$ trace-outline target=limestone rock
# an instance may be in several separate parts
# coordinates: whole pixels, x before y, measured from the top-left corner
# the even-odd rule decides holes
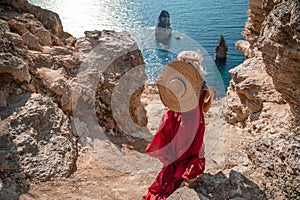
[[[235,68],[230,71],[232,78],[230,83],[230,87],[227,93],[228,112],[227,113],[226,120],[230,123],[240,122],[246,120],[251,114],[261,112],[263,108],[263,102],[272,102],[280,104],[284,103],[282,99],[280,94],[276,91],[274,86],[273,86],[271,77],[266,73],[264,69],[264,65],[263,61],[258,57],[248,59],[242,64]]]
[[[260,198],[264,199],[265,195],[263,191],[259,188],[259,186],[237,171],[231,170],[228,177],[224,173],[220,172],[214,175],[209,174],[205,173],[200,175],[194,183],[192,187],[196,187],[196,191],[208,199],[214,199],[212,200],[223,199],[260,199]]]
[[[182,187],[178,189],[175,192],[166,199],[170,200],[179,200],[183,199],[194,200],[198,200],[200,199],[196,191],[190,188],[186,187]]]
[[[72,51],[65,47],[59,46],[52,46],[54,47],[50,48],[48,54],[49,52],[52,56],[65,55],[72,55],[73,53]]]
[[[22,39],[23,39],[25,45],[27,45],[29,49],[39,51],[43,50],[42,49],[41,45],[39,43],[39,38],[32,34],[32,33],[28,31],[22,35]]]
[[[39,44],[43,46],[48,45],[48,46],[52,45],[51,33],[47,30],[41,22],[33,15],[28,13],[24,13],[23,15],[17,16],[12,19],[9,20],[10,29],[14,32],[17,33],[22,36],[27,36],[24,40],[24,41],[29,47],[33,46],[38,46]],[[39,48],[34,48],[34,50],[40,50],[40,46]],[[28,36],[28,33],[32,34],[30,35],[31,37]],[[30,38],[34,37],[34,42],[33,39]],[[37,43],[33,45],[33,42]]]
[[[32,14],[36,16],[42,23],[46,28],[51,30],[53,34],[58,35],[56,36],[62,37],[64,34],[63,27],[60,19],[58,15],[58,14],[48,10],[40,8],[40,7],[29,4],[27,0],[20,0],[22,1],[16,0],[3,0],[2,2],[15,7],[16,8]]]
[[[4,37],[5,37],[15,45],[18,45],[23,46],[24,44],[22,37],[18,34],[10,32],[6,32],[4,35]]]
[[[0,19],[0,34],[2,34],[10,30],[8,22],[4,20]]]
[[[9,104],[15,112],[7,116],[7,113],[2,112],[8,109],[0,110],[0,117],[6,117],[0,123],[0,185],[1,183],[0,196],[1,199],[18,199],[20,194],[26,192],[29,188],[27,179],[45,181],[55,178],[68,177],[74,169],[77,156],[77,150],[76,141],[71,130],[68,118],[50,99],[39,94],[34,94],[24,93],[13,97],[14,102],[10,99]]]
[[[25,62],[19,58],[9,53],[0,53],[0,74],[6,73],[11,74],[14,78],[16,80],[21,81],[25,81],[29,82],[31,79],[31,77],[28,70],[28,66],[26,62]]]
[[[6,144],[11,148],[6,149],[1,157],[0,171],[3,173],[15,173],[17,176],[20,172],[20,179],[24,178],[35,179],[45,181],[57,177],[66,177],[70,175],[75,165],[75,161],[77,156],[76,145],[75,139],[72,134],[68,118],[49,98],[44,97],[39,94],[26,95],[26,101],[25,105],[18,108],[19,110],[17,114],[16,112],[4,121],[0,121],[2,137],[11,143]]]
[[[37,68],[44,68],[42,67],[48,68],[52,68],[54,64],[54,60],[52,56],[50,54],[46,53],[37,52],[33,52],[30,54],[30,58],[31,60],[34,64],[34,69]]]
[[[243,96],[237,87],[241,84],[236,78],[236,74],[244,74],[242,70],[238,71],[235,69],[230,72],[234,75],[228,95],[234,97],[230,91],[235,90],[239,98],[231,102],[232,106],[229,105],[229,110],[237,110],[234,112],[229,112],[227,116],[227,121],[234,122],[233,118],[238,121],[243,121],[254,112],[260,112],[262,105],[261,103],[273,101],[279,104],[289,103],[291,112],[294,116],[294,120],[298,123],[300,118],[299,111],[300,106],[299,101],[299,81],[300,74],[299,67],[300,51],[298,43],[299,41],[299,34],[295,33],[299,25],[299,16],[300,10],[298,1],[272,1],[262,2],[255,0],[249,2],[249,18],[244,32],[251,34],[246,36],[247,41],[240,41],[235,45],[250,59],[236,69],[242,69],[241,66],[250,65],[253,70],[246,70],[249,75],[251,74],[258,87],[262,86],[259,93],[253,94],[256,99],[262,97],[260,105],[256,100],[247,97],[251,102],[261,106],[251,108],[243,102],[245,94]],[[250,26],[254,21],[256,26]],[[250,90],[255,93],[255,89],[253,88]],[[250,77],[246,80],[251,82]],[[244,106],[233,106],[239,104]],[[241,114],[235,115],[239,112]]]
[[[27,11],[35,15],[43,24],[46,28],[51,30],[53,34],[58,36],[59,37],[63,37],[65,33],[63,30],[63,27],[60,19],[57,13],[55,13],[49,10],[43,9],[37,6],[34,6],[29,4],[27,8]]]
[[[254,45],[255,47],[255,43],[258,41],[258,38],[260,34],[262,25],[265,19],[265,17],[275,5],[281,2],[283,0],[270,0],[266,1],[260,0],[249,0],[248,7],[249,8],[248,13],[248,20],[242,33],[242,34],[245,38],[250,44],[251,46]]]
[[[56,99],[59,103],[61,107],[61,108],[65,113],[70,114],[72,111],[72,101],[70,85],[70,80],[65,77],[67,77],[65,71],[62,69],[55,70],[46,68],[41,68],[37,70],[37,72],[38,76],[46,88],[54,93]]]
[[[85,36],[84,38],[80,38],[77,40],[76,47],[82,52],[90,52],[94,47],[100,43],[100,39],[102,32],[100,31],[94,30],[96,31],[85,31]],[[109,31],[111,32],[106,31],[106,34],[113,34],[113,31]]]
[[[233,124],[238,122],[242,122],[246,120],[249,116],[251,113],[251,112],[248,108],[244,107],[236,92],[232,92],[228,91],[226,96],[227,106],[227,112],[225,116],[226,121],[229,123]]]
[[[97,121],[99,121],[100,125],[112,131],[108,134],[122,137],[126,136],[140,137],[144,138],[150,136],[146,128],[144,127],[147,123],[146,113],[144,108],[140,102],[140,95],[143,90],[143,86],[146,79],[144,62],[141,53],[136,44],[127,32],[101,31],[93,31],[91,32],[85,32],[87,37],[78,39],[76,46],[80,52],[82,60],[76,79],[72,80],[70,84],[72,92],[73,114],[78,112],[78,119],[86,124],[92,135],[94,125],[89,125],[91,122],[85,122],[87,117],[93,115],[85,112],[89,110],[97,112]]]
[[[271,76],[276,89],[283,94],[283,98],[290,104],[292,113],[293,113],[296,119],[300,119],[300,70],[299,66],[300,60],[300,48],[299,44],[300,40],[300,35],[298,30],[300,29],[300,2],[295,0],[290,0],[281,2],[271,10],[266,19],[262,25],[262,33],[259,38],[258,45],[259,49],[263,54],[263,58],[266,65],[266,70]]]
[[[250,144],[247,148],[248,154],[250,159],[260,171],[264,176],[269,177],[268,180],[272,180],[270,184],[269,182],[267,188],[272,184],[276,187],[268,192],[278,193],[282,193],[286,198],[291,199],[296,198],[300,191],[298,186],[300,181],[300,164],[299,160],[300,152],[300,142],[299,131],[297,134],[296,132],[292,134],[273,134],[275,135],[267,134],[259,137],[250,143]]]
[[[12,137],[8,135],[3,131],[2,130],[9,127],[3,127],[1,122],[0,124],[0,128],[1,132],[0,137],[0,145],[1,149],[0,154],[0,187],[1,187],[0,191],[0,195],[1,199],[18,199],[20,193],[25,193],[29,188],[28,184],[24,178],[24,173],[21,171],[15,144],[14,145],[13,139]],[[6,177],[9,176],[9,178]]]
[[[58,67],[63,67],[67,69],[72,70],[79,67],[80,63],[80,62],[79,58],[76,57],[72,55],[61,55],[59,56],[53,56],[55,63]]]
[[[25,24],[24,23],[19,21],[15,19],[11,19],[7,22],[9,23],[9,27],[11,31],[20,34],[18,35],[22,35],[27,32],[28,32],[28,30]]]
[[[254,55],[253,48],[252,50],[249,42],[244,40],[240,40],[236,42],[235,45],[236,49],[243,53],[246,59],[253,57],[254,57]]]
[[[267,1],[253,0],[249,0],[249,17],[243,34],[250,45],[248,53],[245,46],[245,56],[253,56],[249,50],[257,48],[261,51],[266,70],[271,77],[277,90],[283,94],[283,98],[291,105],[291,110],[297,121],[300,117],[299,104],[299,66],[300,53],[299,44],[299,33],[295,30],[299,29],[299,1],[293,0],[288,0],[284,1],[280,0],[271,0]]]
[[[0,81],[1,79],[0,86],[0,107],[2,110],[8,106],[8,99],[10,95],[11,91],[10,92],[11,87],[10,87],[13,77],[11,75],[5,74],[0,74]],[[3,118],[3,115],[0,115],[0,119]]]
[[[43,181],[69,176],[75,168],[75,162],[77,158],[77,142],[72,131],[69,118],[66,114],[70,114],[72,107],[68,83],[76,74],[76,69],[79,65],[79,59],[76,54],[71,40],[67,47],[58,36],[53,35],[55,27],[49,30],[45,25],[47,20],[47,12],[38,16],[28,13],[32,7],[25,1],[9,1],[3,0],[0,5],[1,14],[0,27],[0,70],[0,190],[0,199],[19,199],[19,194],[28,191],[28,180]],[[57,38],[62,46],[59,48],[53,47],[52,37]],[[37,19],[44,16],[44,23]],[[38,8],[34,8],[36,12],[38,15]],[[54,17],[48,20],[56,20]],[[59,32],[59,25],[57,31]]]
[[[31,33],[35,35],[35,36],[39,38],[39,43],[43,46],[48,45],[46,46],[52,45],[51,37],[51,33],[46,29],[42,23],[36,20],[36,21],[33,20],[29,22],[29,29]]]
[[[66,88],[67,80],[63,75],[61,71],[62,70],[54,70],[45,68],[41,68],[37,70],[40,78],[47,87],[48,88],[52,91],[59,96],[61,96],[65,93],[67,93],[63,91],[68,88]]]
[[[0,108],[0,117],[1,141],[7,141],[7,147],[3,153],[1,151],[0,160],[1,179],[4,179],[4,184],[10,184],[9,179],[20,183],[26,179],[35,179],[45,181],[57,177],[69,176],[73,170],[77,156],[77,148],[75,139],[73,135],[68,117],[53,101],[58,103],[62,107],[67,103],[60,100],[71,95],[65,95],[68,87],[65,87],[71,77],[70,71],[64,71],[63,65],[59,67],[60,70],[50,70],[53,68],[55,61],[60,59],[58,54],[64,52],[69,55],[74,55],[74,52],[69,50],[65,47],[61,50],[54,49],[54,51],[44,52],[45,47],[49,45],[48,49],[52,49],[52,44],[51,33],[44,26],[34,15],[27,13],[22,13],[27,7],[27,1],[5,1],[5,3],[15,7],[5,7],[5,4],[0,5],[3,16],[0,22],[1,31],[3,31],[0,41],[0,46],[1,50],[0,57]],[[42,94],[32,94],[27,92],[37,92]],[[16,186],[17,193],[22,190]],[[55,53],[57,57],[53,58]],[[3,145],[1,142],[1,150]]]
[[[19,8],[29,3],[28,2],[27,0],[2,0],[2,2],[7,4],[10,5],[15,6],[13,7]]]
[[[242,51],[247,59],[244,63],[235,68],[230,71],[232,78],[227,95],[227,100],[228,104],[226,118],[229,123],[237,123],[249,133],[254,138],[253,141],[245,143],[247,154],[250,160],[249,167],[254,171],[253,176],[256,177],[260,185],[266,187],[266,193],[268,198],[280,199],[293,199],[299,196],[299,188],[296,186],[299,182],[299,160],[297,160],[299,152],[299,143],[300,105],[299,101],[300,97],[300,73],[299,69],[300,57],[300,48],[299,44],[300,38],[299,30],[300,22],[300,2],[297,0],[270,0],[266,1],[258,0],[249,0],[249,17],[243,33],[247,41],[239,41],[236,45],[238,49]]]

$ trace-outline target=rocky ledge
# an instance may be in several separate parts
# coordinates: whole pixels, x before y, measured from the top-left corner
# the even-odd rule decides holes
[[[41,182],[70,176],[76,169],[76,162],[78,155],[78,142],[89,145],[96,138],[107,138],[118,146],[125,144],[132,145],[142,150],[150,133],[144,130],[147,123],[146,111],[141,103],[140,98],[146,78],[143,57],[135,42],[127,32],[101,31],[86,31],[83,38],[75,38],[63,30],[61,22],[57,14],[30,4],[26,1],[5,0],[0,2],[0,98],[0,199],[17,199],[20,194],[27,191],[29,182]],[[143,138],[136,141],[136,137]],[[129,85],[133,87],[124,87]],[[125,102],[121,104],[117,102]]]
[[[299,102],[300,96],[300,70],[299,66],[300,60],[300,2],[297,0],[271,0],[267,1],[257,0],[249,0],[249,17],[242,35],[246,38],[246,41],[238,41],[236,44],[237,48],[242,51],[247,59],[244,63],[230,71],[232,78],[227,96],[227,108],[226,119],[228,123],[241,127],[248,132],[252,139],[248,141],[244,148],[251,162],[256,178],[260,177],[261,181],[260,186],[265,189],[267,196],[271,199],[296,199],[300,197],[299,183],[300,167],[300,117],[299,112],[300,106]]]

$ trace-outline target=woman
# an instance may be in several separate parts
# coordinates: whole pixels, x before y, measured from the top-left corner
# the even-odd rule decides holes
[[[205,129],[204,112],[208,111],[213,97],[211,92],[206,85],[204,80],[200,73],[204,71],[201,67],[202,55],[192,51],[187,51],[179,54],[177,60],[170,63],[163,69],[162,74],[157,80],[157,84],[162,102],[169,108],[163,116],[156,134],[151,143],[146,147],[146,152],[151,156],[159,159],[164,165],[153,184],[149,187],[148,192],[143,198],[143,200],[164,200],[174,192],[181,185],[184,180],[188,181],[195,178],[204,171],[205,167],[204,146],[203,142]]]

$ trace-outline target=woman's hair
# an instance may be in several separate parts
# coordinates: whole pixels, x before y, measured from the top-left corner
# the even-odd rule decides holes
[[[178,54],[177,59],[179,61],[184,61],[189,63],[193,65],[201,74],[205,74],[206,72],[202,65],[202,62],[203,58],[200,52],[201,51],[183,51]]]
[[[203,112],[208,112],[211,106],[213,98],[214,98],[215,93],[212,87],[207,87],[207,94],[204,101],[203,108]]]
[[[206,73],[206,71],[203,67],[202,63],[203,57],[199,50],[195,51],[183,51],[178,54],[177,59],[179,61],[184,61],[189,63],[193,65],[201,74],[202,75]],[[210,108],[212,103],[212,101],[214,97],[214,93],[213,88],[205,86],[205,90],[207,91],[207,95],[204,102],[203,107],[203,111],[207,113]]]

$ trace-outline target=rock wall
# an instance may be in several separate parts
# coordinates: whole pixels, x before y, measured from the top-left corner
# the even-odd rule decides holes
[[[143,127],[147,124],[146,112],[140,101],[140,97],[146,77],[144,61],[136,44],[127,32],[99,31],[86,32],[86,37],[78,39],[63,31],[63,27],[57,14],[32,5],[25,0],[2,0],[0,4],[0,135],[0,197],[6,199],[18,199],[18,195],[28,189],[27,180],[36,181],[46,181],[56,178],[69,176],[76,169],[77,149],[78,137],[88,139],[99,136],[98,133],[104,133],[113,136],[118,135],[119,144],[129,142],[130,136],[145,136]],[[101,105],[97,102],[106,102]],[[98,99],[95,94],[99,94]],[[119,102],[127,102],[123,104]]]
[[[297,0],[249,0],[249,17],[243,32],[246,41],[237,41],[236,48],[243,52],[246,58],[245,62],[234,69],[230,70],[232,77],[227,95],[227,108],[226,117],[227,122],[246,129],[253,138],[246,146],[246,151],[251,162],[253,170],[270,182],[263,185],[269,198],[284,198],[289,199],[298,198],[300,193],[299,188],[297,185],[300,172],[299,153],[300,146],[299,142],[300,124],[299,105],[300,87],[300,31],[300,2]]]
[[[146,111],[140,101],[140,97],[146,80],[145,67],[144,61],[141,52],[138,48],[136,43],[130,36],[128,32],[101,31],[85,31],[86,37],[78,39],[76,46],[80,53],[82,61],[77,77],[71,82],[73,103],[73,116],[76,120],[75,128],[79,130],[85,129],[84,134],[79,134],[82,141],[86,142],[86,140],[107,137],[113,142],[120,144],[131,138],[129,142],[139,138],[143,140],[152,137],[146,127],[147,123]],[[103,129],[94,128],[99,124]]]
[[[60,19],[58,15],[58,14],[55,13],[51,11],[29,4],[27,0],[2,0],[1,3],[3,5],[13,6],[15,10],[16,10],[23,13],[28,13],[32,14],[48,29],[55,35],[53,36],[62,37],[66,34],[67,36],[68,34],[63,31],[63,27]]]
[[[285,101],[290,105],[292,113],[297,120],[300,120],[300,4],[298,0],[292,1],[283,1],[282,3],[275,5],[268,15],[262,25],[261,34],[258,41],[258,48],[262,53],[263,60],[266,65],[266,71],[272,78],[276,90],[281,93]],[[267,8],[270,7],[267,3]]]
[[[0,6],[1,13],[0,22],[0,98],[0,179],[1,184],[0,195],[1,199],[18,199],[18,195],[28,189],[27,180],[36,181],[47,181],[54,178],[69,177],[74,170],[77,157],[77,140],[73,133],[68,113],[68,104],[65,100],[65,86],[69,79],[75,74],[80,62],[75,52],[75,48],[72,42],[75,38],[70,37],[66,39],[61,36],[69,34],[63,33],[60,22],[56,24],[56,30],[53,22],[51,26],[46,26],[45,22],[36,17],[36,12],[44,13],[38,17],[49,17],[58,15],[33,6],[24,1],[1,1]]]
[[[238,41],[236,45],[238,49],[242,51],[248,59],[241,65],[230,71],[233,78],[231,82],[228,94],[228,100],[229,106],[227,114],[227,121],[230,123],[245,122],[251,120],[255,114],[264,113],[264,108],[270,104],[275,104],[271,107],[283,107],[283,110],[291,113],[290,118],[298,125],[300,117],[299,112],[300,105],[299,104],[299,80],[300,75],[299,68],[299,60],[300,62],[299,52],[300,48],[299,43],[300,34],[299,36],[299,1],[273,1],[249,0],[249,17],[244,30],[242,34],[246,37],[246,41]]]

